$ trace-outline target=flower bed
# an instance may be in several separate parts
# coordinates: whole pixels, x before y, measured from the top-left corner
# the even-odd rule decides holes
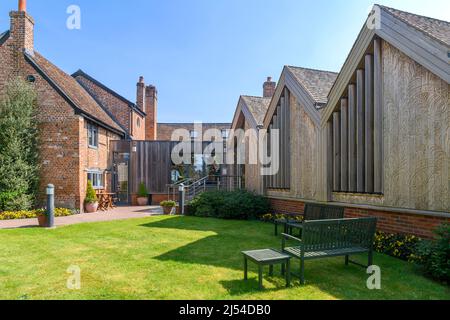
[[[19,211],[14,212],[10,211],[0,212],[0,221],[2,220],[6,220],[27,219],[35,218],[40,214],[44,214],[46,210],[42,209],[37,209],[39,210]],[[61,208],[56,208],[55,211],[55,217],[59,217],[70,216],[75,214],[78,213],[74,211],[69,209]]]

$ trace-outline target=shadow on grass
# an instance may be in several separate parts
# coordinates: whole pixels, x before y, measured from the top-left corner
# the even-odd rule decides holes
[[[156,259],[163,261],[174,261],[188,264],[205,265],[242,271],[242,279],[219,282],[232,296],[258,292],[258,288],[256,272],[257,267],[249,262],[249,282],[244,282],[243,277],[243,258],[241,252],[247,250],[271,248],[280,248],[282,240],[273,236],[273,225],[259,222],[235,221],[186,217],[175,217],[145,224],[140,226],[150,228],[173,229],[175,238],[177,230],[186,231],[214,233],[216,235],[209,235],[156,257]],[[411,267],[404,262],[382,255],[375,255],[375,263],[383,267],[383,290],[373,291],[367,290],[366,283],[368,276],[364,269],[357,266],[345,266],[343,258],[336,258],[307,261],[306,266],[306,277],[307,285],[311,285],[339,299],[380,299],[407,298],[398,290],[412,291],[412,297],[416,296],[415,292],[423,284],[433,291],[425,279],[419,278],[410,271],[404,272]],[[264,282],[273,284],[266,292],[285,290],[285,279],[279,275],[278,268],[275,268],[275,277],[269,278],[266,271],[264,275]],[[292,272],[299,272],[299,260],[293,259]],[[367,255],[352,257],[353,260],[366,263]],[[302,288],[294,275],[292,279],[294,288]]]

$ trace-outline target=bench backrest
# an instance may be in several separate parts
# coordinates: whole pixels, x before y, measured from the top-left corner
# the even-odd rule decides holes
[[[339,219],[331,220],[309,221],[305,221],[302,232],[302,252],[314,252],[322,250],[344,249],[357,247],[367,249],[372,248],[376,230],[377,218],[358,218],[356,219]]]
[[[304,221],[326,220],[335,219],[340,219],[344,218],[344,207],[340,207],[318,204],[306,204],[304,215]]]

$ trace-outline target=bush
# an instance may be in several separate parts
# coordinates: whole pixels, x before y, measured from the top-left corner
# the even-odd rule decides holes
[[[381,232],[377,232],[375,238],[374,244],[374,248],[377,252],[385,254],[401,259],[405,261],[412,261],[414,256],[414,252],[418,243],[422,240],[415,236],[409,235],[393,234],[389,234]]]
[[[299,215],[278,214],[267,213],[269,214],[264,214],[260,219],[265,222],[274,222],[275,220],[286,219],[293,220],[299,222],[303,222],[303,216]]]
[[[437,280],[447,282],[445,283],[450,284],[450,224],[444,224],[435,231],[436,236],[434,241],[424,241],[417,246],[414,256],[414,260],[417,264],[423,273]]]
[[[269,211],[269,201],[265,198],[246,191],[225,192],[221,191],[214,191],[212,192],[206,192],[198,196],[190,203],[189,214],[201,217],[212,217],[224,219],[231,219],[244,220],[260,218]]]
[[[148,196],[148,191],[146,187],[145,183],[141,182],[138,189],[138,197],[147,198]]]
[[[3,193],[0,197],[0,210],[26,210],[30,209],[36,196],[39,175],[38,154],[37,150],[38,144],[38,133],[35,114],[36,95],[32,86],[23,80],[17,79],[6,84],[6,93],[0,103],[0,189]]]
[[[91,181],[89,179],[88,182],[86,193],[85,204],[92,204],[98,202],[98,199],[94,189]]]
[[[160,206],[165,207],[176,207],[176,205],[177,205],[175,201],[162,201],[160,204]]]
[[[37,209],[39,210],[19,211],[9,211],[1,212],[0,215],[0,221],[2,220],[6,220],[27,219],[35,218],[39,215],[43,215],[47,212],[43,209]],[[73,215],[77,213],[77,212],[69,209],[61,208],[56,208],[55,211],[55,217],[61,217]]]

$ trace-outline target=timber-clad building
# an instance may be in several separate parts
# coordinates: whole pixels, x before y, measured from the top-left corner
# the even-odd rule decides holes
[[[432,230],[450,219],[450,23],[377,5],[373,9],[377,21],[373,27],[369,21],[363,27],[340,72],[338,73],[285,66],[264,118],[263,128],[269,132],[274,129],[280,130],[281,167],[277,175],[265,177],[261,193],[270,198],[274,212],[284,213],[302,213],[307,202],[321,202],[346,207],[346,217],[375,216],[379,218],[378,228],[386,232],[414,234],[427,238],[432,236]],[[261,179],[256,176],[246,178],[246,184],[253,185],[252,181]]]

